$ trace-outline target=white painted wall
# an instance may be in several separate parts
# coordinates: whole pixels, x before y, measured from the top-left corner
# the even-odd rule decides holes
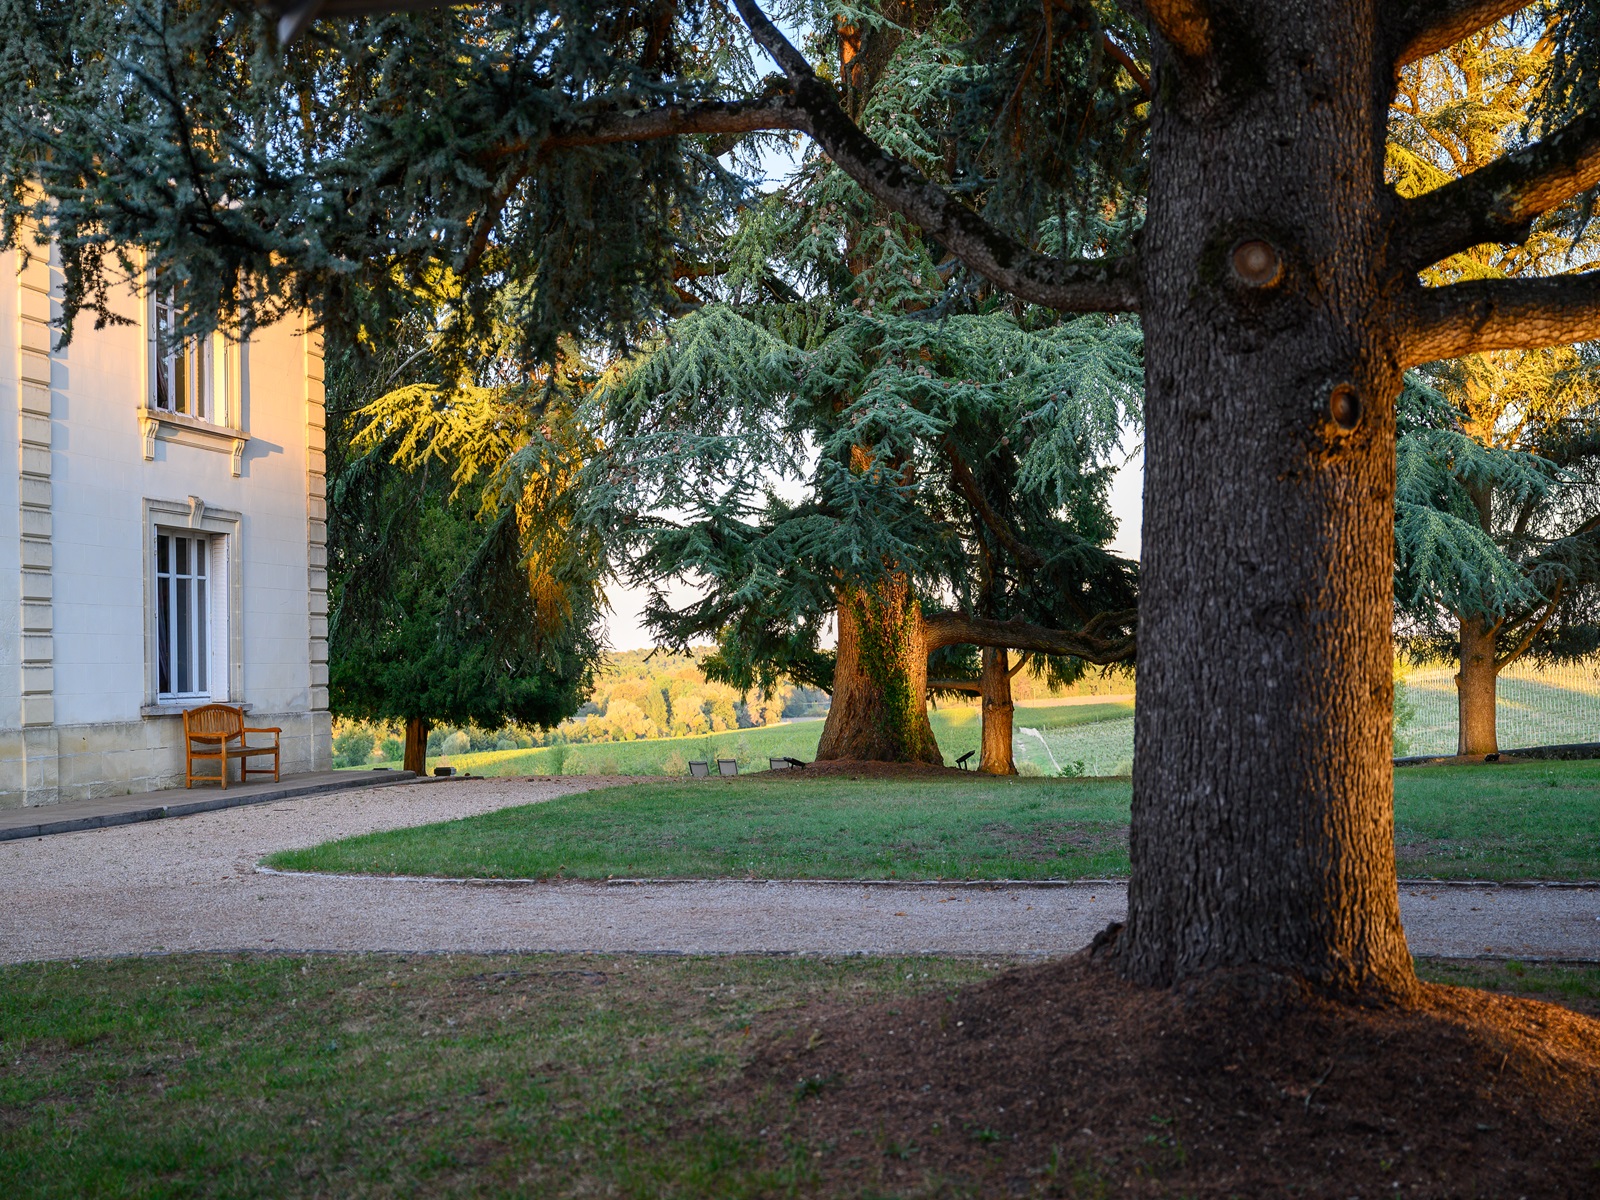
[[[309,708],[304,341],[288,323],[263,330],[249,349],[244,429],[250,438],[236,479],[227,452],[157,439],[153,461],[145,461],[138,417],[146,389],[145,334],[140,303],[128,294],[125,313],[137,323],[93,331],[86,319],[56,364],[57,411],[53,470],[55,527],[56,719],[59,725],[135,720],[146,698],[144,498],[176,500],[198,495],[208,506],[241,512],[245,702],[267,713]]]
[[[20,723],[20,608],[15,599],[20,596],[20,543],[18,450],[13,450],[0,468],[0,730],[16,729]],[[14,268],[9,255],[0,256],[0,330],[8,334],[0,337],[0,428],[9,431],[8,438],[18,429],[17,298],[15,286],[9,286]]]

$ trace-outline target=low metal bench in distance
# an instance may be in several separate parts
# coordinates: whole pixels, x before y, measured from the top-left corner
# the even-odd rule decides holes
[[[709,766],[707,762],[703,760],[695,760],[689,762],[689,770],[692,777],[701,778],[709,777]]]
[[[956,764],[960,769],[965,770],[971,769],[968,765],[969,761],[974,757],[976,751],[968,751],[956,760]]]
[[[782,757],[769,758],[769,766],[771,770],[803,769],[807,764],[792,757],[784,756]]]
[[[736,759],[718,758],[717,763],[720,775],[727,777],[738,776],[738,764]]]

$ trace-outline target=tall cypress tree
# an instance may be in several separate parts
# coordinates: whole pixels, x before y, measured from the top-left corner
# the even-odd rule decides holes
[[[338,339],[329,360],[330,460],[330,704],[340,715],[405,723],[404,768],[423,772],[429,726],[446,721],[495,728],[509,720],[552,727],[585,701],[599,654],[599,598],[593,555],[564,518],[571,452],[561,380],[442,385],[428,351],[440,313],[436,309],[425,326],[414,319],[383,341]],[[483,376],[502,379],[515,371],[491,352],[479,363]],[[543,421],[531,428],[524,420],[532,395]]]

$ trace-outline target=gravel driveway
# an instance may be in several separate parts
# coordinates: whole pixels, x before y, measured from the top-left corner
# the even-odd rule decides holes
[[[1124,885],[1100,883],[1059,886],[932,886],[718,881],[644,885],[460,883],[266,874],[254,865],[266,853],[355,834],[460,817],[616,783],[614,779],[453,781],[306,797],[142,824],[0,844],[0,962],[168,951],[241,949],[447,951],[543,950],[712,952],[1050,954],[1074,951],[1126,910]],[[1406,886],[1401,901],[1412,948],[1419,954],[1457,956],[1484,954],[1600,960],[1600,889]]]

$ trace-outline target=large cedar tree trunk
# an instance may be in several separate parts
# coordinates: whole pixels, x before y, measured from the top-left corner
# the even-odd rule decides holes
[[[1497,668],[1493,633],[1477,618],[1464,617],[1460,619],[1460,667],[1455,679],[1458,695],[1458,755],[1484,755],[1498,752],[1496,717]]]
[[[1386,233],[1382,151],[1386,116],[1370,0],[1284,0],[1255,6],[1249,23],[1217,24],[1217,71],[1180,64],[1158,38],[1149,202],[1143,241],[1147,428],[1129,919],[1115,946],[1121,969],[1131,979],[1160,986],[1219,969],[1301,978],[1328,994],[1404,997],[1416,986],[1398,909],[1393,837],[1391,640],[1395,403],[1401,384],[1380,262]]]
[[[816,758],[942,764],[943,760],[927,716],[927,651],[920,609],[904,580],[893,580],[870,590],[854,589],[841,595],[838,611],[838,645],[831,705]]]
[[[413,717],[406,720],[403,763],[403,769],[421,776],[426,774],[426,750],[429,724],[425,719]]]
[[[998,775],[1013,775],[1017,773],[1013,756],[1013,726],[1014,708],[1007,651],[1002,648],[982,647],[982,719],[980,771]]]

